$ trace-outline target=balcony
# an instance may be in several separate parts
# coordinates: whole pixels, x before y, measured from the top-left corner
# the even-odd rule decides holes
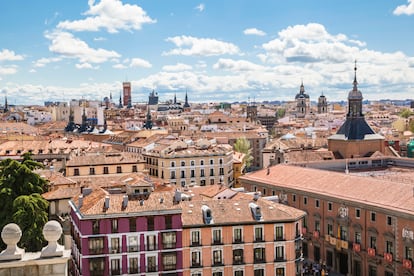
[[[192,268],[201,268],[202,266],[201,262],[192,262],[191,267]]]
[[[262,237],[256,237],[254,241],[254,242],[259,243],[260,242],[264,242],[264,238]]]
[[[157,272],[158,270],[157,266],[155,265],[148,265],[147,268],[146,272]]]
[[[245,264],[243,260],[241,259],[242,260],[233,259],[233,265],[244,265]]]
[[[176,248],[176,244],[175,242],[173,243],[163,243],[163,248],[166,249],[172,249]]]
[[[376,252],[375,248],[368,248],[367,251],[368,256],[374,257],[375,255],[376,257]]]
[[[212,245],[223,245],[223,244],[222,240],[213,240],[212,243]]]
[[[285,240],[283,236],[276,236],[274,240],[275,241],[285,241]]]
[[[254,261],[255,264],[262,263],[266,263],[266,262],[265,258],[255,258]]]
[[[412,269],[412,260],[408,259],[403,259],[403,267],[407,269]]]
[[[276,259],[275,257],[274,262],[285,262],[286,260],[283,256],[279,257],[280,256],[276,256]]]
[[[243,243],[243,240],[241,239],[234,239],[233,242],[233,244],[239,244]]]
[[[393,259],[393,257],[392,253],[384,253],[384,260],[389,263],[392,263]]]
[[[117,248],[109,248],[109,253],[114,254],[120,253],[120,251],[121,251],[119,247]]]
[[[191,242],[190,246],[193,247],[201,246],[201,245],[200,241],[194,241],[192,242]]]
[[[165,264],[163,268],[163,270],[176,270],[176,264]]]
[[[216,261],[218,262],[213,262],[212,266],[224,266],[224,263],[221,261]]]

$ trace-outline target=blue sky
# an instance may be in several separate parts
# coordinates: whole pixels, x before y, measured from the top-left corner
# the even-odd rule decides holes
[[[144,102],[152,89],[159,93],[161,101],[172,99],[174,94],[182,101],[187,90],[190,102],[205,102],[236,101],[292,100],[303,82],[307,93],[315,100],[322,93],[330,100],[346,100],[348,91],[352,88],[354,60],[357,60],[359,88],[367,100],[414,98],[414,0],[324,1],[295,0],[283,1],[267,0],[259,1],[237,0],[178,1],[168,0],[113,0],[91,1],[47,0],[37,1],[16,0],[1,1],[0,34],[0,96],[13,104],[42,104],[46,100],[65,101],[76,98],[99,100],[112,93],[114,99],[118,100],[123,80],[132,81],[133,102]]]

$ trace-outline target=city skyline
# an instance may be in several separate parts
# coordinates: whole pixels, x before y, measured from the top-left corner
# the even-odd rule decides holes
[[[410,32],[414,22],[414,0],[381,1],[361,3],[354,0],[341,3],[326,3],[322,1],[263,1],[258,5],[249,1],[121,1],[117,0],[87,1],[57,1],[28,2],[20,0],[0,3],[5,13],[1,19],[0,32],[3,38],[0,50],[0,97],[7,96],[9,104],[41,104],[45,101],[67,101],[73,98],[100,100],[111,93],[114,99],[118,99],[124,81],[132,81],[132,102],[147,101],[148,93],[154,89],[165,100],[176,95],[182,101],[187,90],[190,102],[225,101],[255,101],[293,100],[302,82],[314,102],[322,92],[330,100],[346,100],[348,91],[352,88],[355,59],[358,67],[357,78],[365,100],[412,98],[414,90],[414,51]]]

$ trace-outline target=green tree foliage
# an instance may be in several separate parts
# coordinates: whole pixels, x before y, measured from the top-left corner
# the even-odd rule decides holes
[[[414,114],[410,109],[406,108],[404,109],[400,112],[399,116],[402,117],[406,119],[413,115],[414,115]]]
[[[251,148],[250,143],[245,137],[241,137],[237,139],[233,147],[236,152],[244,153],[245,155],[244,161],[247,169],[248,168],[249,168],[253,159],[253,157],[251,154]]]
[[[48,202],[40,196],[47,189],[47,181],[32,171],[43,166],[41,164],[32,160],[29,154],[25,154],[22,162],[10,159],[5,159],[0,162],[0,230],[7,224],[13,222],[19,225],[22,230],[22,237],[19,245],[23,247],[28,251],[35,251],[40,250],[43,242],[42,228],[48,219]],[[6,247],[1,240],[0,248]]]

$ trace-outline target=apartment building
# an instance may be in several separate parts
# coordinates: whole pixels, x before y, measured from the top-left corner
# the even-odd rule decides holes
[[[301,233],[301,220],[306,215],[303,211],[273,202],[269,200],[239,193],[219,186],[215,186],[208,190],[204,190],[203,196],[201,200],[182,201],[183,241],[183,275],[193,276],[210,275],[217,276],[232,275],[236,276],[249,275],[259,276],[270,275],[301,275],[302,262],[301,247],[302,242]],[[187,193],[198,193],[195,188]],[[209,198],[208,195],[212,190],[216,190]]]
[[[180,140],[173,136],[169,136],[159,140],[142,152],[145,162],[145,168],[149,171],[149,175],[161,178],[165,181],[182,186],[198,184],[202,186],[222,183],[231,186],[233,183],[233,151],[230,145],[222,144],[216,144],[214,140],[201,139],[197,141],[187,140]]]
[[[72,154],[69,159],[65,163],[65,174],[67,177],[80,176],[88,176],[108,174],[115,174],[126,173],[143,172],[144,166],[135,155],[125,152],[94,152],[92,153]]]
[[[70,201],[73,243],[72,252],[71,274],[84,276],[105,275],[182,275],[182,235],[181,208],[174,202],[174,192],[170,191],[158,192],[151,192],[154,187],[151,182],[130,182],[120,190],[116,189],[105,190],[101,188],[84,188],[81,194]]]
[[[302,210],[307,213],[303,229],[303,253],[306,260],[323,263],[333,271],[346,275],[385,275],[389,276],[400,275],[413,275],[414,271],[412,267],[414,242],[414,200],[412,186],[412,170],[414,163],[407,159],[393,159],[387,158],[371,160],[367,158],[347,161],[327,161],[316,163],[315,167],[325,168],[330,166],[333,171],[285,165],[278,165],[240,177],[240,183],[248,190],[278,196],[280,201],[291,206]],[[337,171],[351,170],[355,168],[359,172],[369,169],[366,177],[358,175],[341,173]],[[404,168],[393,168],[397,164],[404,165]],[[403,173],[409,173],[404,179]],[[380,177],[375,177],[376,172]]]

